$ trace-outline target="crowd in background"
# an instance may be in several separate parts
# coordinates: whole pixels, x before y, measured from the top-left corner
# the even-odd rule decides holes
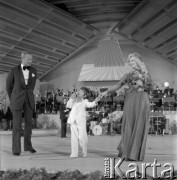
[[[36,101],[36,106],[33,115],[33,128],[37,128],[37,115],[40,114],[56,114],[60,113],[60,107],[64,98],[67,100],[76,89],[71,90],[73,91],[68,91],[64,92],[63,89],[57,89],[54,94],[53,92],[55,91],[50,91],[46,92],[46,96],[40,97],[40,100]],[[123,110],[124,100],[126,96],[126,88],[125,91],[121,91],[118,93],[115,92],[111,94],[107,97],[103,98],[95,108],[93,108],[87,109],[90,115],[90,120],[93,121],[97,121],[100,123],[102,119],[108,117],[108,113],[109,114],[115,111],[121,111]],[[174,110],[172,111],[177,110],[177,90],[175,90],[171,88],[166,88],[165,90],[161,90],[157,85],[151,93],[150,91],[149,96],[151,104],[151,111]],[[9,107],[5,111],[2,107],[2,103],[0,103],[0,120],[1,124],[5,122],[5,127],[0,126],[2,127],[0,128],[6,130],[11,130],[13,125],[13,120],[12,113]],[[90,92],[89,101],[92,101],[97,97],[99,93],[105,91],[106,89],[107,88],[102,88],[98,91],[94,91],[90,89]],[[95,111],[99,112],[101,113],[94,113]],[[169,102],[168,100],[166,101],[165,99],[169,99]],[[102,112],[104,112],[104,116],[103,114]]]
[[[67,98],[66,99],[70,97],[71,93],[75,92],[75,89],[71,91],[68,91],[64,92],[61,88],[61,91],[59,88],[57,92],[56,90],[54,95],[53,91],[49,92],[46,93],[46,96],[40,98],[40,101],[37,101],[36,106],[36,110],[39,114],[40,113],[57,114],[59,107],[63,97]],[[154,90],[150,91],[149,95],[150,101],[154,99],[155,99],[154,103],[155,103],[154,109],[158,109],[155,107],[160,107],[164,106],[165,107],[169,105],[170,102],[172,106],[170,110],[176,110],[177,98],[177,90],[175,90],[171,88],[166,88],[164,91],[160,89],[159,89],[157,85]],[[106,110],[115,109],[121,110],[123,109],[124,99],[126,96],[126,88],[125,91],[121,91],[118,93],[115,92],[110,94],[108,97],[102,99],[99,103],[99,105],[93,110],[100,110],[103,106]],[[103,91],[107,89],[106,88],[102,88],[98,91],[94,91],[90,89],[90,92],[89,101],[93,101],[98,95],[98,94]],[[165,103],[165,99],[170,99],[169,103]],[[164,104],[163,102],[164,99]]]

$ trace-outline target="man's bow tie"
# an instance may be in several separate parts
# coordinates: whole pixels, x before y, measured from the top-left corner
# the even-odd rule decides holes
[[[29,70],[30,68],[30,66],[23,66],[23,70],[27,70],[25,69]]]

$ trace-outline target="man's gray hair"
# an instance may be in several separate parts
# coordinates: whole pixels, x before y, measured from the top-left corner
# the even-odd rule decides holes
[[[32,53],[27,51],[22,51],[21,55],[21,59],[22,58],[27,55],[31,55],[32,57]]]

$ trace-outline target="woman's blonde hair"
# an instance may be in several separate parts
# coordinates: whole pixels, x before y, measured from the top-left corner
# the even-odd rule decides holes
[[[142,58],[140,54],[136,52],[132,52],[134,53],[129,54],[127,60],[129,62],[131,57],[135,57],[137,66],[140,68],[143,73],[147,74],[148,72],[146,67],[144,63],[143,61],[142,63]]]

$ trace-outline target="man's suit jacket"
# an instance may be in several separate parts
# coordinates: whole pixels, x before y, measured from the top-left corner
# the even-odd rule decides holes
[[[4,110],[2,109],[0,109],[0,122],[4,117]]]
[[[6,88],[9,98],[10,102],[10,106],[11,110],[20,110],[24,107],[23,106],[25,99],[26,95],[28,97],[29,103],[31,108],[34,109],[35,102],[34,98],[34,94],[33,91],[35,86],[37,74],[36,69],[32,67],[30,67],[29,74],[28,84],[26,86],[24,76],[21,67],[21,63],[20,65],[13,68],[10,72],[7,78],[6,83]]]
[[[68,109],[67,108],[65,104],[61,103],[60,106],[59,110],[60,112],[60,118],[63,119],[67,118],[66,115],[68,114],[68,110],[67,112],[64,111]]]

